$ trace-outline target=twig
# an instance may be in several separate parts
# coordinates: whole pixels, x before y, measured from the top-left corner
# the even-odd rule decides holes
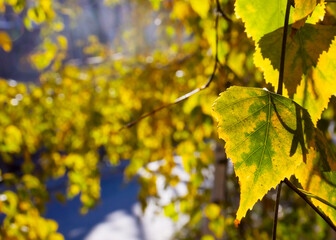
[[[230,21],[228,22],[232,22],[232,20],[222,9],[220,5],[219,0],[216,0],[217,10],[217,12],[219,12],[225,20]]]
[[[286,51],[287,33],[289,21],[289,17],[290,11],[291,1],[287,0],[287,3],[285,17],[283,35],[281,52],[281,56],[280,69],[278,85],[277,94],[278,94],[282,95],[283,89],[283,84],[284,68]],[[282,181],[281,181],[277,189],[276,204],[275,202],[274,215],[273,225],[272,238],[274,240],[276,240],[277,225],[278,219],[278,211],[280,202],[280,198],[282,185]]]
[[[303,193],[293,184],[286,178],[284,181],[286,184],[288,186],[300,196],[305,202],[311,206],[316,213],[320,215],[329,226],[336,232],[336,227],[329,218],[316,207],[307,197],[304,193]]]
[[[289,20],[290,8],[291,5],[290,0],[287,0],[286,12],[285,16],[285,20],[284,27],[282,44],[281,53],[281,58],[279,74],[279,78],[277,94],[278,94],[282,95],[283,89],[284,68],[285,62],[286,47],[287,37],[287,33]]]
[[[202,86],[198,88],[197,88],[190,92],[178,98],[173,102],[163,105],[143,115],[137,119],[125,125],[121,128],[120,127],[119,131],[132,127],[145,118],[146,118],[153,115],[157,112],[170,107],[183,101],[189,98],[195,94],[209,87],[215,76],[218,66],[219,61],[218,58],[218,43],[219,41],[218,30],[219,14],[216,14],[215,24],[216,34],[216,43],[215,62],[214,67],[211,75],[206,83]],[[221,13],[223,15],[220,11],[221,11],[219,3],[219,1],[217,0],[217,13]]]
[[[336,206],[335,206],[327,201],[307,191],[306,191],[303,189],[298,188],[298,190],[299,190],[307,196],[307,197],[314,198],[319,201],[332,208],[336,210]]]
[[[275,207],[274,212],[273,229],[272,235],[272,239],[275,240],[276,240],[277,223],[278,221],[278,212],[280,200],[281,191],[282,185],[282,180],[278,186],[277,191],[277,193]]]

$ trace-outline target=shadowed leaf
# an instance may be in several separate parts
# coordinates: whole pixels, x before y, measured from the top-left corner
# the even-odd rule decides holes
[[[323,111],[328,105],[330,97],[336,93],[336,86],[335,82],[336,70],[336,40],[334,39],[328,51],[321,54],[317,66],[313,70],[311,75],[305,76],[304,80],[304,84],[298,87],[297,92],[294,96],[294,100],[309,111],[309,112],[313,121],[315,125],[321,115]]]
[[[298,30],[294,29],[288,33],[286,52],[286,57],[284,75],[284,83],[290,97],[293,97],[300,82],[303,74],[307,74],[312,68],[316,66],[320,55],[322,52],[328,50],[332,40],[336,34],[336,27],[332,26],[306,24]],[[279,70],[280,66],[281,46],[282,42],[283,28],[282,28],[264,36],[259,43],[263,57],[269,59],[274,68]]]

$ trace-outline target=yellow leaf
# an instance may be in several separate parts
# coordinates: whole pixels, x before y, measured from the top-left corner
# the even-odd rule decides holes
[[[206,235],[202,236],[201,240],[215,240],[215,238],[211,235]]]
[[[0,34],[0,45],[4,51],[8,52],[11,51],[12,47],[12,42],[10,36],[5,32],[1,31]]]
[[[211,220],[213,220],[217,218],[220,214],[221,209],[220,208],[217,204],[211,203],[207,205],[204,210],[205,212],[206,217]]]
[[[199,16],[203,18],[207,17],[208,12],[210,8],[210,5],[209,0],[190,0],[190,3],[192,8]]]
[[[21,132],[16,126],[12,125],[6,127],[5,131],[4,142],[6,146],[6,150],[9,152],[19,152],[21,148],[22,140],[22,136]]]

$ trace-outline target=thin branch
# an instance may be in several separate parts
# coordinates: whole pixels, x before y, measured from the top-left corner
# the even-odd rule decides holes
[[[215,76],[218,66],[219,61],[218,58],[218,44],[219,40],[218,31],[218,26],[220,9],[219,1],[217,0],[217,12],[215,21],[216,37],[216,43],[215,62],[213,70],[211,75],[206,83],[202,86],[198,88],[197,88],[190,92],[178,98],[173,102],[163,105],[143,115],[137,119],[125,125],[121,128],[120,127],[119,131],[132,127],[142,120],[146,118],[155,114],[155,113],[179,103],[189,98],[195,94],[209,87]]]
[[[283,89],[283,84],[284,68],[286,51],[287,33],[289,21],[289,17],[290,11],[291,1],[287,0],[287,3],[285,17],[283,35],[281,53],[280,65],[280,69],[278,85],[277,94],[278,94],[282,95]],[[276,204],[275,202],[274,215],[273,225],[272,240],[276,240],[276,236],[278,219],[278,211],[280,202],[280,198],[282,185],[282,181],[281,181],[277,189]]]
[[[279,77],[277,94],[278,94],[282,95],[283,89],[284,68],[285,62],[286,47],[287,37],[288,25],[289,21],[290,7],[291,5],[290,0],[287,0],[286,12],[285,16],[285,20],[284,27],[282,44],[281,53],[281,60],[280,64]]]
[[[286,184],[288,186],[300,196],[305,202],[311,206],[316,213],[320,215],[329,226],[336,232],[336,227],[330,219],[314,205],[307,197],[304,193],[303,193],[293,184],[286,178],[284,181]]]
[[[277,191],[277,193],[275,207],[274,212],[273,229],[272,235],[272,239],[275,240],[276,240],[277,223],[278,221],[278,212],[280,200],[281,191],[282,185],[282,180],[278,186]]]
[[[219,2],[219,0],[216,0],[217,10],[217,12],[221,14],[223,18],[229,22],[232,22],[232,19],[223,11]]]

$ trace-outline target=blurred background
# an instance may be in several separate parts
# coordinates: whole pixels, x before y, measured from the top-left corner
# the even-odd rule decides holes
[[[0,172],[0,239],[133,240],[200,239],[204,240],[223,239],[271,239],[271,234],[275,193],[273,189],[250,211],[238,227],[233,223],[239,203],[239,185],[230,160],[225,156],[224,142],[218,139],[216,123],[211,114],[212,104],[220,92],[233,85],[274,88],[265,82],[261,71],[255,68],[253,60],[254,42],[245,35],[243,23],[234,16],[234,0],[139,0],[1,0],[0,5]],[[278,239],[332,239],[336,237],[327,224],[296,195],[284,186],[279,212]],[[335,97],[333,97],[318,124],[327,136],[330,143],[335,143]],[[213,80],[209,87],[180,103],[160,111],[131,125],[126,124],[159,107],[173,102],[179,97],[205,84],[213,74]],[[327,16],[328,21],[334,21],[335,6],[330,5]],[[218,16],[218,3],[227,16]]]

